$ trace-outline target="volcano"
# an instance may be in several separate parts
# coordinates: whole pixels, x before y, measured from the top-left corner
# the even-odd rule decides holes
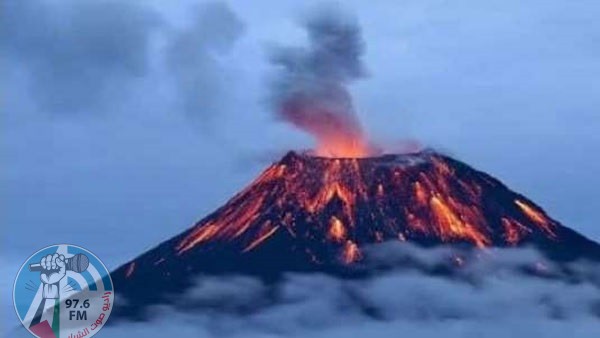
[[[129,300],[128,304],[133,308],[164,301],[168,294],[181,292],[190,286],[195,276],[206,274],[251,274],[269,278],[288,271],[315,271],[331,273],[343,273],[349,271],[365,257],[364,247],[390,241],[405,241],[422,246],[450,245],[485,250],[490,247],[511,247],[534,246],[554,261],[569,261],[581,258],[600,261],[600,246],[549,217],[542,209],[524,196],[512,191],[498,180],[459,161],[433,151],[423,151],[419,153],[359,158],[329,158],[291,152],[269,167],[247,187],[224,205],[183,233],[170,239],[120,267],[112,273],[115,289]]]

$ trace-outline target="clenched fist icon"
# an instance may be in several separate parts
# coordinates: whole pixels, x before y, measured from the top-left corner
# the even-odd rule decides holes
[[[43,299],[59,299],[59,281],[65,277],[66,273],[66,264],[64,255],[55,253],[54,255],[48,255],[42,258],[40,264],[43,270],[40,276],[40,278],[43,284]]]

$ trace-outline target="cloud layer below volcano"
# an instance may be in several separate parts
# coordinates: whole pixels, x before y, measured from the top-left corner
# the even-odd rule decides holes
[[[111,337],[130,337],[134,336],[155,337],[175,336],[228,337],[340,337],[359,336],[396,337],[401,334],[416,337],[530,337],[535,335],[546,337],[596,337],[600,332],[600,274],[597,266],[582,262],[568,265],[570,269],[577,272],[569,277],[563,276],[560,268],[548,262],[532,250],[508,249],[463,256],[464,266],[452,278],[436,276],[423,272],[447,265],[453,254],[447,249],[424,250],[405,245],[384,245],[371,252],[371,257],[379,257],[372,262],[394,267],[369,278],[351,280],[322,275],[291,274],[275,291],[260,281],[249,277],[214,277],[199,279],[197,287],[176,302],[176,308],[157,307],[150,311],[151,321],[142,323],[121,322],[106,329]],[[541,274],[533,275],[525,272],[528,266],[538,266]],[[414,262],[411,268],[401,263],[408,260]]]

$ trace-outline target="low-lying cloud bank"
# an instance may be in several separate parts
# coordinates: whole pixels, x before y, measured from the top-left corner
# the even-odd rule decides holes
[[[483,252],[458,254],[447,249],[419,249],[406,245],[382,245],[368,255],[373,258],[369,263],[385,268],[367,278],[343,279],[322,274],[290,274],[275,288],[250,276],[202,277],[195,288],[176,301],[176,306],[158,306],[149,311],[149,321],[136,323],[120,321],[104,330],[109,337],[166,337],[170,336],[187,337],[347,337],[358,336],[397,337],[401,335],[416,337],[529,337],[536,335],[547,337],[597,337],[600,332],[600,269],[591,263],[577,262],[561,267],[546,261],[532,249],[506,249]],[[456,273],[449,275],[442,271],[451,266],[460,266]],[[408,260],[414,263],[407,267]]]
[[[234,338],[283,337],[439,337],[597,337],[600,333],[600,266],[596,263],[582,261],[559,265],[546,260],[534,249],[496,249],[485,251],[459,251],[449,248],[421,249],[405,243],[385,243],[367,249],[364,265],[374,271],[369,277],[346,279],[324,274],[288,274],[281,283],[274,286],[250,276],[207,276],[199,278],[195,287],[174,300],[174,305],[156,306],[148,310],[146,321],[134,322],[112,318],[101,334],[107,337],[230,337]],[[27,337],[28,333],[20,327],[9,333],[10,337]]]

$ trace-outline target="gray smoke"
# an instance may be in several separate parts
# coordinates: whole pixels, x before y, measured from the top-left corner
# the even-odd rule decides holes
[[[10,70],[23,69],[26,75],[32,98],[42,110],[54,113],[75,113],[104,107],[109,103],[117,100],[130,89],[132,81],[148,72],[148,54],[152,35],[162,24],[161,18],[154,12],[138,2],[106,0],[102,1],[77,1],[7,0],[2,2],[0,13],[0,49],[3,66]],[[14,96],[21,93],[9,92]]]
[[[288,76],[285,80],[289,86],[304,85],[315,87],[327,84],[343,86],[349,82],[364,77],[364,66],[361,60],[364,49],[360,26],[355,18],[335,7],[328,7],[319,7],[309,12],[303,21],[303,26],[307,33],[309,45],[304,48],[280,48],[278,54],[274,55],[274,61],[284,66]]]
[[[363,140],[362,130],[356,117],[348,87],[350,83],[363,77],[366,73],[361,58],[364,52],[364,45],[361,35],[361,30],[356,19],[340,10],[336,5],[316,8],[305,17],[302,23],[308,38],[308,45],[304,47],[281,47],[273,49],[270,61],[279,69],[272,87],[272,100],[277,116],[314,136],[319,144],[340,143],[340,140]]]
[[[225,3],[215,2],[201,5],[196,8],[192,24],[182,31],[178,32],[172,36],[167,47],[167,65],[175,81],[178,103],[184,112],[191,117],[200,116],[205,120],[222,111],[228,88],[224,68],[220,61],[221,57],[231,49],[244,30],[244,25],[235,13]]]

